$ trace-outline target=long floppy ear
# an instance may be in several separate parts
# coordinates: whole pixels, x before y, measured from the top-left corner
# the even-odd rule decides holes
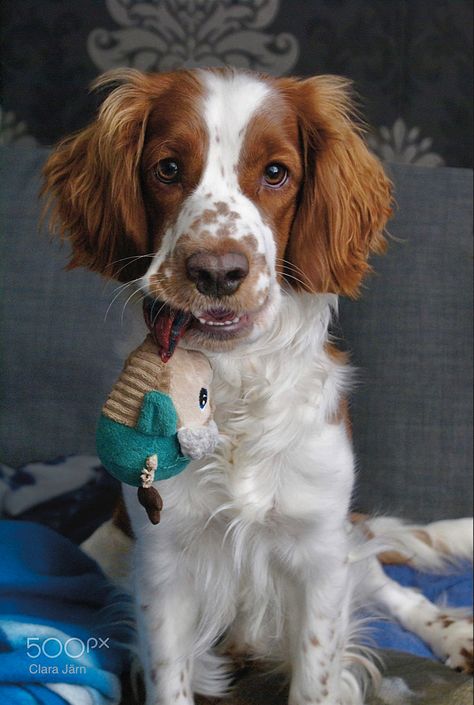
[[[112,89],[102,105],[96,121],[80,132],[67,138],[59,144],[47,161],[43,170],[44,182],[42,192],[47,198],[45,210],[50,209],[50,224],[52,232],[70,240],[73,250],[69,268],[84,266],[108,276],[124,280],[131,279],[134,268],[126,266],[133,256],[147,252],[147,222],[141,191],[139,167],[151,102],[156,95],[156,81],[152,86],[149,77],[137,71],[128,69],[120,69],[103,74],[92,86],[97,89]]]
[[[385,249],[384,227],[391,214],[391,184],[385,174],[379,161],[369,152],[362,138],[362,130],[355,120],[350,94],[350,81],[334,76],[321,76],[299,81],[285,80],[284,91],[289,91],[298,111],[304,162],[304,179],[299,206],[287,247],[286,258],[313,291],[339,293],[353,297],[357,296],[363,276],[371,269],[367,261],[370,252],[382,253]]]

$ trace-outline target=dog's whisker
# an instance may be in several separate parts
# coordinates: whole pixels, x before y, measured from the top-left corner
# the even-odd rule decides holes
[[[108,263],[104,269],[107,269],[114,266],[115,264],[119,264],[120,262],[137,260],[145,258],[153,258],[155,254],[156,253],[146,253],[148,254],[137,255],[121,258]]]
[[[124,322],[124,318],[125,310],[128,304],[132,301],[135,296],[142,297],[145,292],[143,288],[139,287],[137,290],[133,291],[131,295],[128,297],[123,306],[121,316],[121,324],[122,326]]]
[[[308,291],[308,284],[299,278],[295,276],[283,271],[279,271],[277,267],[277,273],[283,274],[282,275],[286,278],[288,278],[293,280],[302,285],[305,290]],[[312,287],[310,290],[309,288],[309,293],[316,293]]]
[[[302,268],[290,261],[285,258],[281,258],[277,257],[275,261],[282,263],[285,268],[289,268],[309,280],[309,278]]]
[[[289,261],[284,258],[275,258],[283,264],[285,271],[289,268],[297,274],[303,277],[307,284],[308,288],[313,287],[309,278],[306,274],[301,268]]]
[[[128,287],[139,281],[139,278],[120,284],[113,289],[112,294],[113,296],[116,293],[124,290]]]
[[[134,257],[132,260],[128,262],[124,265],[116,272],[114,272],[114,276],[116,277],[125,269],[130,266],[135,262],[141,259],[148,258],[153,258],[154,254],[150,255],[146,254],[148,255],[142,255]]]
[[[113,290],[112,294],[114,297],[111,303],[112,304],[118,297],[122,293],[129,287],[141,281],[142,277],[137,277],[137,278],[119,285]],[[159,283],[162,281],[158,278],[157,282]],[[146,293],[142,286],[141,289]],[[107,311],[108,312],[109,308]]]
[[[115,290],[116,292],[108,306],[104,316],[104,324],[106,321],[109,313],[114,303],[124,292],[127,288],[132,286],[137,283],[140,279],[136,279],[122,285]]]
[[[112,267],[117,264],[126,260],[130,260],[126,264],[111,275],[109,273],[110,278],[105,282],[103,291],[105,292],[110,283],[115,279],[117,279],[118,275],[128,266],[133,263],[134,260],[139,260],[145,258],[150,258],[150,259],[154,257],[154,253],[149,253],[151,254],[138,255],[119,259],[115,260],[104,267],[104,274]]]

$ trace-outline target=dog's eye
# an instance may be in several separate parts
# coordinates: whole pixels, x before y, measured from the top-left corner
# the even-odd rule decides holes
[[[160,160],[154,167],[153,172],[154,176],[163,183],[168,184],[173,183],[178,181],[180,176],[180,171],[178,163],[174,158],[170,158]]]
[[[201,388],[199,395],[199,405],[201,409],[204,409],[207,403],[208,399],[208,390],[204,388]]]
[[[264,172],[264,180],[266,185],[275,188],[282,186],[286,181],[288,177],[288,172],[286,168],[282,165],[277,163],[271,163],[266,166]]]

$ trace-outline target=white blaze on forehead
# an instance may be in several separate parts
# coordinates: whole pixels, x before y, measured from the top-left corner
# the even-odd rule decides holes
[[[232,224],[232,237],[237,240],[250,234],[254,237],[257,244],[257,251],[265,256],[268,265],[273,267],[275,254],[275,243],[270,229],[263,220],[261,213],[253,201],[242,192],[238,179],[238,166],[248,127],[252,119],[256,115],[272,92],[272,88],[265,82],[248,74],[231,71],[224,73],[218,73],[202,70],[200,76],[205,92],[202,102],[203,120],[207,128],[209,143],[203,171],[199,185],[189,200],[189,204],[193,211],[205,208],[214,209],[217,202],[226,203],[239,217]],[[217,232],[217,226],[206,228],[211,235]],[[227,216],[223,213],[222,220],[226,220]]]
[[[237,183],[236,170],[247,127],[250,121],[272,90],[267,84],[247,74],[231,72],[223,74],[202,71],[201,75],[204,85],[207,89],[203,107],[204,113],[203,117],[208,130],[209,140],[209,148],[207,162],[202,182],[215,186],[224,180],[228,185]]]
[[[165,231],[161,245],[145,277],[145,283],[151,274],[157,272],[166,257],[173,251],[182,235],[191,233],[198,244],[200,232],[193,224],[205,211],[216,212],[215,218],[207,221],[203,227],[207,235],[219,237],[220,226],[226,226],[231,237],[236,240],[251,235],[256,242],[257,252],[264,255],[270,273],[274,276],[276,249],[273,234],[255,203],[242,192],[238,179],[238,165],[248,126],[273,91],[270,85],[249,74],[230,71],[225,73],[215,73],[211,71],[198,70],[204,90],[201,106],[201,112],[208,134],[208,148],[201,177],[197,187],[186,199],[175,222],[170,224]],[[235,217],[230,217],[228,212],[217,212],[217,203],[225,203]],[[259,280],[259,294],[266,289],[265,277]]]

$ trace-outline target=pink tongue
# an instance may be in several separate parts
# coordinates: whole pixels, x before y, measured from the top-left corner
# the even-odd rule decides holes
[[[200,314],[200,318],[201,318],[207,321],[212,321],[225,322],[233,320],[236,318],[236,313],[233,311],[221,309],[210,309]]]
[[[188,313],[170,308],[170,307],[152,299],[145,298],[143,304],[144,319],[158,348],[158,351],[163,362],[167,362],[173,354],[179,341],[191,323],[192,315]]]

